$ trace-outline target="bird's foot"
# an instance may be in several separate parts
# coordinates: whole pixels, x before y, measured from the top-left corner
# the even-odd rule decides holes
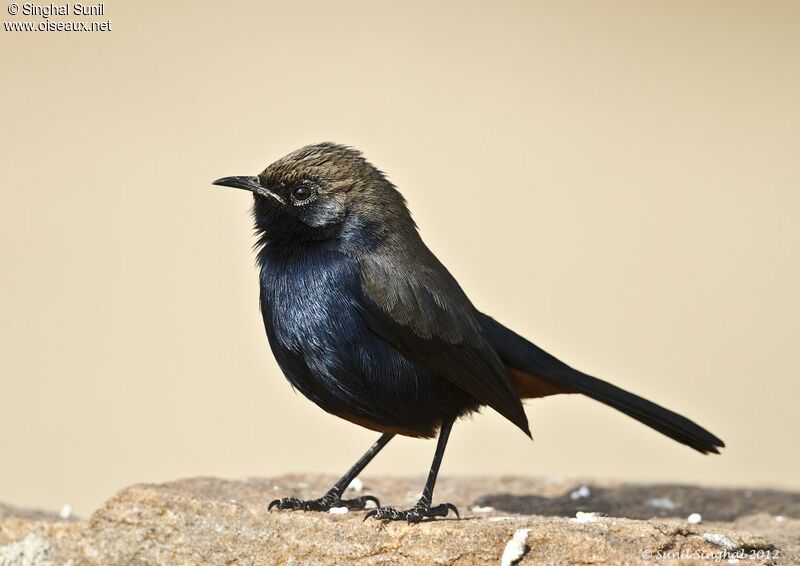
[[[350,509],[364,509],[367,502],[372,501],[378,508],[380,505],[379,500],[375,497],[371,495],[362,496],[351,499],[342,499],[341,494],[338,490],[334,488],[321,498],[313,500],[303,500],[293,497],[286,497],[274,500],[269,504],[268,509],[270,511],[274,508],[285,510],[320,511],[327,511],[332,508],[343,507]]]
[[[427,502],[419,501],[412,509],[404,510],[400,510],[390,507],[379,507],[368,512],[363,520],[365,520],[371,517],[385,521],[406,521],[409,523],[418,523],[426,519],[432,519],[438,517],[446,517],[451,510],[455,513],[456,517],[461,518],[457,509],[452,503],[445,503],[432,507]]]

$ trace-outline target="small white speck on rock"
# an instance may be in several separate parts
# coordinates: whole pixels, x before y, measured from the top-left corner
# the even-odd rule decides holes
[[[333,515],[343,515],[348,513],[349,509],[346,507],[333,507],[329,509],[329,513]]]
[[[350,483],[347,488],[348,489],[358,492],[362,491],[364,486],[363,482],[360,478],[356,477]]]
[[[605,516],[605,514],[598,512],[586,512],[578,511],[575,518],[570,519],[571,522],[580,523],[589,523],[598,521],[601,518]]]
[[[575,523],[594,523],[599,519],[607,515],[604,513],[599,513],[596,511],[589,512],[579,511],[575,514],[575,518],[569,520]]]
[[[511,540],[508,541],[504,549],[501,559],[501,566],[511,566],[520,560],[527,550],[526,541],[528,535],[531,529],[527,528],[517,529]]]
[[[65,503],[62,507],[58,514],[59,518],[66,520],[71,517],[73,511],[72,507],[69,503]]]
[[[570,493],[570,499],[573,500],[588,498],[591,496],[591,492],[588,486],[583,485]]]
[[[490,506],[476,506],[478,505],[471,507],[471,511],[475,513],[490,513],[494,511],[494,508]]]
[[[647,500],[647,504],[652,507],[658,509],[673,510],[677,507],[675,503],[668,497],[663,497],[659,498],[652,498]]]
[[[710,533],[706,533],[702,535],[703,539],[709,542],[725,549],[730,550],[736,547],[735,543],[729,538],[725,536],[720,534]]]
[[[699,513],[691,513],[687,518],[687,522],[691,524],[697,524],[701,523],[703,519],[701,514]]]

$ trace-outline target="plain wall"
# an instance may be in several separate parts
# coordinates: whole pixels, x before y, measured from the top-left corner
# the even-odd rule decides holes
[[[455,275],[475,304],[572,365],[692,417],[729,443],[722,456],[704,457],[594,401],[569,396],[527,403],[534,443],[491,410],[456,425],[443,467],[443,479],[460,474],[597,476],[634,480],[800,488],[797,445],[800,314],[800,43],[798,2],[241,2],[106,2],[104,18],[51,17],[51,21],[112,21],[112,31],[101,33],[0,33],[0,163],[2,256],[0,388],[0,502],[53,509],[68,501],[84,516],[124,485],[194,476],[267,476],[293,471],[342,473],[377,435],[331,416],[292,392],[269,352],[260,316],[248,194],[210,186],[218,176],[255,174],[273,160],[302,145],[330,139],[360,148],[405,194],[426,242]],[[377,458],[366,474],[426,474],[435,443],[401,438]],[[5,13],[0,20],[43,20]]]

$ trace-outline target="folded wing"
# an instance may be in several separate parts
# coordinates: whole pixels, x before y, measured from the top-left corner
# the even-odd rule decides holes
[[[474,308],[450,274],[427,249],[405,265],[398,265],[396,256],[391,263],[378,256],[367,256],[359,261],[363,297],[358,305],[369,328],[392,345],[406,357],[426,366],[437,376],[447,380],[476,399],[480,403],[490,406],[530,436],[527,418],[504,365],[484,336]]]

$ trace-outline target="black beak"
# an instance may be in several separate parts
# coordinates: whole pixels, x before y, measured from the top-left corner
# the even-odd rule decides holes
[[[258,177],[248,176],[233,176],[218,179],[212,182],[213,185],[244,189],[260,195],[270,197],[285,205],[284,198],[262,186]]]
[[[243,189],[255,192],[259,189],[262,189],[258,177],[248,176],[233,176],[231,177],[226,177],[215,180],[212,184],[215,185]]]

